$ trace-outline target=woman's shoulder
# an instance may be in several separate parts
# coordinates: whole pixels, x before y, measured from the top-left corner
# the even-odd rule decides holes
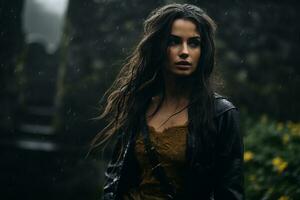
[[[217,117],[223,114],[228,111],[233,110],[237,110],[237,108],[228,98],[217,93],[214,93],[214,105],[215,113],[215,117]]]

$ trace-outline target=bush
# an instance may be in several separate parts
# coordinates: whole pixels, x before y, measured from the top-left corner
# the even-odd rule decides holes
[[[246,135],[244,139],[245,145],[244,159],[245,167],[245,190],[247,199],[252,200],[256,200],[260,199],[267,200],[283,200],[300,199],[300,162],[299,158],[300,152],[300,123],[289,122],[277,122],[279,121],[269,119],[267,115],[263,115],[257,119],[249,117],[242,117],[242,129]]]

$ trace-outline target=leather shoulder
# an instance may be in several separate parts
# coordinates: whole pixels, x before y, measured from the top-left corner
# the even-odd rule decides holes
[[[233,109],[237,109],[227,98],[216,93],[214,95],[215,113],[215,117],[218,117],[224,113],[228,111]]]

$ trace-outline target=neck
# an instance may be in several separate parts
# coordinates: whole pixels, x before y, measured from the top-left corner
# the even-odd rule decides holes
[[[170,103],[178,105],[181,104],[188,104],[189,97],[191,89],[190,78],[184,77],[177,77],[173,75],[166,75],[164,76],[165,86],[165,103]]]

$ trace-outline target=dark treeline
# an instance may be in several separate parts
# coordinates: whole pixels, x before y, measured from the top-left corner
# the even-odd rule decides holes
[[[217,34],[217,62],[216,69],[221,72],[225,83],[225,89],[220,92],[232,98],[235,103],[253,114],[260,113],[266,113],[274,119],[299,121],[298,113],[300,108],[297,104],[300,99],[297,90],[300,81],[298,65],[299,64],[298,47],[300,29],[297,23],[298,14],[295,8],[295,3],[289,2],[253,1],[249,2],[239,1],[214,2],[208,1],[189,1],[203,8],[214,17],[219,27]],[[166,2],[152,1],[141,3],[135,0],[125,2],[111,1],[100,1],[96,3],[77,1],[71,1],[68,13],[68,27],[67,31],[68,49],[66,78],[65,84],[70,86],[70,91],[66,91],[65,96],[65,110],[89,112],[81,116],[88,117],[92,111],[81,106],[85,99],[93,104],[99,100],[105,89],[109,86],[117,72],[123,60],[131,52],[133,47],[141,36],[143,20],[153,8]],[[82,97],[82,92],[91,97],[78,100]],[[68,128],[76,129],[71,123]],[[82,102],[77,107],[76,102]],[[75,83],[70,79],[76,79]],[[78,89],[83,91],[78,93]]]
[[[7,194],[18,196],[13,191],[20,188],[24,198],[32,199],[32,190],[41,189],[41,197],[43,192],[50,193],[39,182],[52,189],[51,194],[64,192],[60,199],[82,199],[96,199],[102,179],[102,164],[89,160],[83,161],[89,142],[103,126],[103,122],[93,119],[99,115],[100,99],[117,74],[124,60],[131,52],[141,37],[143,21],[154,8],[174,1],[166,0],[151,1],[133,0],[122,1],[118,0],[73,0],[69,1],[63,29],[63,34],[58,50],[51,54],[47,53],[42,43],[25,43],[22,19],[25,1],[0,1],[0,58],[1,81],[0,146],[4,153],[4,178]],[[300,99],[298,88],[300,84],[299,69],[299,43],[300,37],[299,14],[296,1],[274,1],[268,0],[242,1],[232,0],[228,1],[190,0],[189,1],[175,1],[180,3],[192,3],[205,9],[216,21],[218,26],[217,37],[217,55],[216,68],[224,80],[224,88],[218,91],[229,97],[242,111],[254,116],[258,116],[265,113],[274,119],[285,121],[299,121]],[[54,198],[59,199],[57,195],[50,195],[49,199]],[[82,177],[77,178],[79,171]]]

